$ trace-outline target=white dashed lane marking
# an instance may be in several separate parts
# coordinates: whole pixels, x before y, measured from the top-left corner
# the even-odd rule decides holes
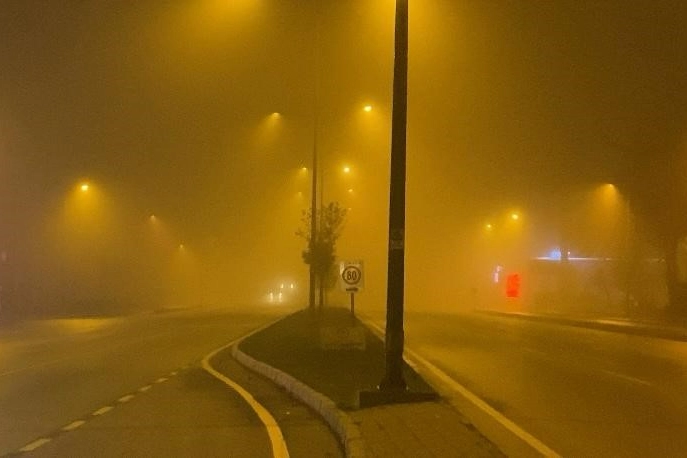
[[[66,431],[65,432],[74,430],[80,427],[86,423],[84,420],[77,420],[67,425],[62,428],[62,431]]]
[[[46,437],[39,438],[19,449],[17,453],[26,453],[31,452],[48,443],[54,438],[64,433],[70,432],[75,430],[87,423],[87,420],[75,420]],[[159,384],[169,380],[169,378],[177,375],[182,371],[191,366],[184,366],[182,369],[170,372],[168,376],[159,378],[153,383],[141,387],[136,391],[143,393],[152,389],[154,384]],[[116,407],[112,405],[108,405],[100,408],[92,413],[91,416],[95,417],[103,415],[109,412]],[[116,401],[120,404],[127,403],[137,396],[134,394],[128,394],[121,397]]]
[[[51,439],[49,438],[40,438],[28,444],[19,450],[21,452],[30,452],[35,450],[42,446],[51,441]]]
[[[135,396],[132,394],[128,394],[130,395],[126,395],[118,399],[119,404],[120,403],[124,403],[128,402],[134,398]]]
[[[114,408],[111,406],[105,406],[101,408],[92,413],[92,416],[99,416],[104,414],[112,410]]]

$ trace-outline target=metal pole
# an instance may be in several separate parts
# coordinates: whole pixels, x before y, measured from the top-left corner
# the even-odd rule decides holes
[[[395,18],[395,53],[394,62],[391,155],[389,233],[386,326],[385,348],[386,358],[386,370],[384,378],[380,384],[380,391],[406,391],[406,385],[403,375],[403,359],[404,337],[403,321],[404,305],[404,265],[406,154],[407,101],[408,33],[408,0],[397,0]]]
[[[310,233],[309,250],[311,257],[309,267],[309,308],[314,309],[315,305],[316,276],[316,271],[313,263],[314,259],[313,256],[317,231],[317,114],[315,109],[314,127],[313,131],[313,152],[312,173],[311,196],[311,210]]]
[[[313,256],[317,234],[317,171],[318,163],[317,158],[318,108],[319,61],[318,56],[319,28],[318,30],[319,18],[318,2],[315,2],[315,18],[313,48],[314,67],[313,112],[313,146],[312,169],[311,200],[311,209],[310,232],[309,250],[311,257],[311,261],[309,265],[309,308],[314,310],[315,306],[316,294],[317,273],[313,263]]]
[[[322,233],[324,230],[324,222],[325,218],[324,203],[324,176],[325,164],[321,160],[319,173],[320,179],[320,200],[319,204],[320,208],[319,223],[319,229]],[[323,308],[325,304],[325,282],[326,280],[324,272],[319,272],[318,291],[318,298],[319,296],[318,305],[319,309]]]
[[[633,223],[632,210],[629,192],[626,201],[626,209],[625,248],[626,265],[625,280],[625,312],[629,315],[632,310],[631,283],[632,285],[634,257]]]

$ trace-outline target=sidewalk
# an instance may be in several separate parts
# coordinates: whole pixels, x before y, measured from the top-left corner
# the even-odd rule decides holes
[[[240,362],[272,379],[320,414],[340,439],[348,457],[496,457],[504,455],[471,425],[461,413],[437,397],[432,401],[395,404],[360,409],[358,402],[358,392],[374,390],[384,375],[384,343],[344,309],[326,308],[322,312],[312,313],[306,310],[296,313],[245,339],[233,349],[233,354]],[[320,342],[323,327],[340,335],[360,334],[364,342],[364,349],[357,348],[323,349]],[[410,392],[433,393],[432,388],[410,367],[405,365],[404,376]],[[230,356],[225,353],[217,356],[225,359]]]

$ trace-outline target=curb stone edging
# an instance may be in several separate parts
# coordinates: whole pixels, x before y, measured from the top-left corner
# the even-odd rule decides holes
[[[336,435],[343,446],[347,458],[365,458],[363,438],[358,427],[349,415],[338,409],[332,400],[301,382],[288,374],[265,363],[251,357],[239,349],[242,338],[232,346],[231,354],[241,365],[268,378],[315,411],[322,417]]]

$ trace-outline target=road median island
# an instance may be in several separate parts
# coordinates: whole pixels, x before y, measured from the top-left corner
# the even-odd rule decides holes
[[[385,369],[385,355],[384,342],[344,308],[327,308],[319,311],[304,310],[290,315],[268,327],[247,337],[234,346],[233,355],[239,362],[271,379],[320,414],[339,438],[348,457],[360,457],[382,451],[387,454],[402,450],[416,450],[425,454],[437,442],[435,430],[429,437],[418,437],[419,430],[432,430],[432,421],[427,421],[419,428],[410,403],[360,409],[359,392],[374,390],[383,378]],[[436,420],[438,430],[443,428],[448,419],[460,432],[456,434],[453,428],[449,437],[461,436],[451,453],[461,453],[461,445],[468,445],[468,456],[501,456],[479,433],[466,424],[459,412],[447,413],[448,406],[435,396],[434,401],[423,403],[431,418]],[[404,363],[404,375],[409,392],[435,394],[433,388],[412,368]],[[384,426],[380,435],[379,415],[394,415],[392,423]],[[445,440],[442,445],[445,454],[451,440]],[[341,341],[332,340],[332,335],[344,336]],[[477,454],[469,454],[470,450],[480,450]],[[360,334],[364,339],[363,345],[359,340]]]
[[[300,311],[247,338],[240,343],[240,351],[256,360],[287,374],[332,400],[339,409],[346,411],[358,409],[358,396],[360,391],[375,389],[384,376],[385,360],[384,343],[347,310],[342,308],[325,308],[324,310],[311,312],[307,310]],[[359,329],[364,338],[364,346],[341,344],[339,348],[333,347],[326,342],[323,349],[323,335],[330,334],[326,330],[333,329]],[[433,393],[433,390],[410,366],[404,365],[404,375],[410,391]],[[357,333],[340,332],[347,335]]]

